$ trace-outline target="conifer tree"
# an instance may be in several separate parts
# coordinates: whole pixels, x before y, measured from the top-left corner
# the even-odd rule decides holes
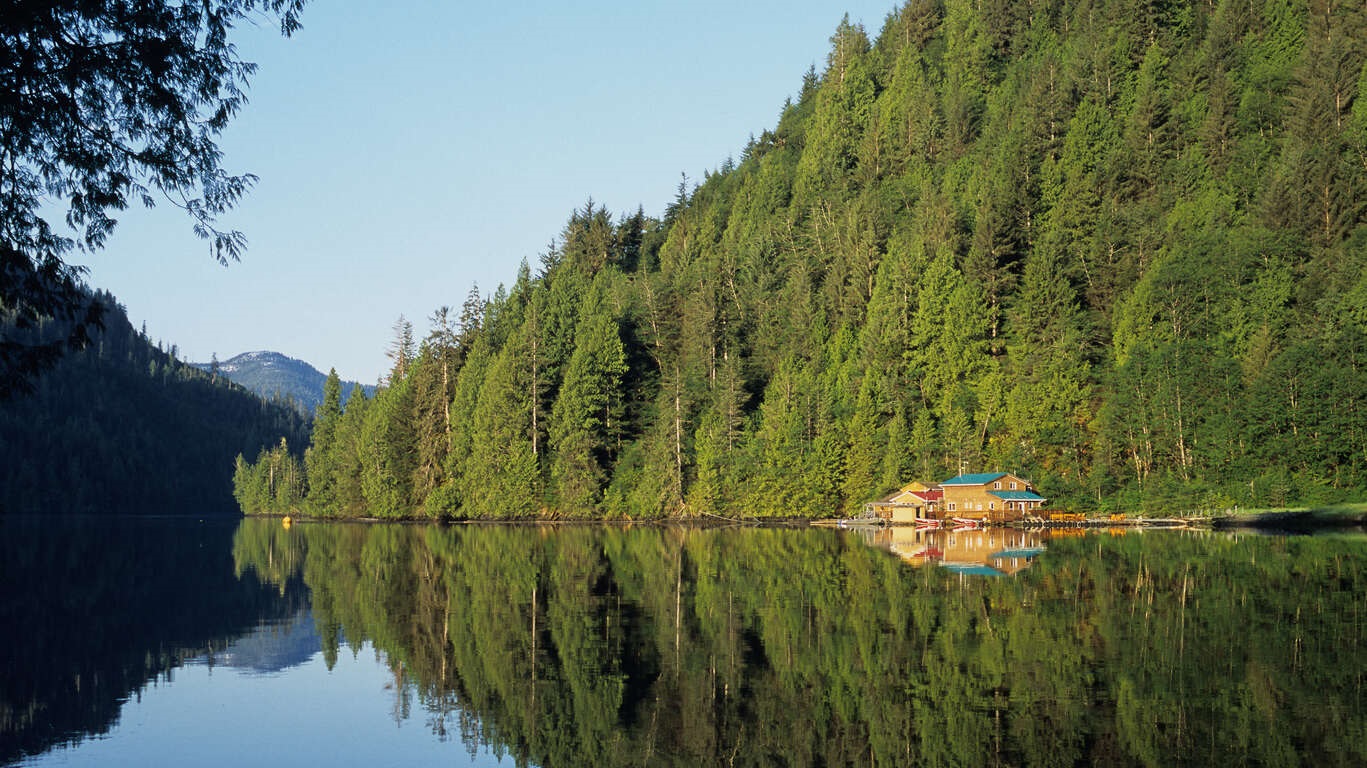
[[[846,15],[833,36],[825,73],[817,90],[815,113],[807,133],[802,158],[798,165],[794,201],[798,216],[805,216],[810,208],[826,197],[843,194],[852,179],[851,172],[858,164],[858,152],[863,135],[873,117],[877,90],[866,63],[869,43],[862,26],[851,24]]]
[[[581,317],[575,345],[551,417],[549,448],[552,454],[551,475],[559,505],[566,513],[578,515],[592,514],[601,497],[622,428],[621,379],[626,370],[625,354],[615,322],[594,300]]]
[[[383,518],[408,517],[414,511],[413,480],[417,456],[416,438],[411,419],[413,397],[411,381],[400,380],[379,391],[367,408],[360,435],[361,469],[361,489],[368,515]]]
[[[362,477],[365,467],[362,434],[371,402],[361,385],[356,385],[346,400],[346,405],[336,431],[336,447],[332,454],[332,466],[335,480],[336,506],[332,512],[340,516],[353,517],[366,515],[366,504],[362,484]]]
[[[337,490],[337,475],[338,429],[342,417],[341,396],[341,382],[335,368],[331,368],[324,383],[323,400],[315,415],[310,445],[305,454],[305,465],[309,481],[308,508],[312,514],[320,515],[334,514],[338,505]]]
[[[483,380],[473,414],[473,431],[460,489],[463,515],[473,517],[525,517],[543,506],[540,460],[534,448],[533,434],[534,388],[533,327],[529,324],[519,329],[495,358]]]

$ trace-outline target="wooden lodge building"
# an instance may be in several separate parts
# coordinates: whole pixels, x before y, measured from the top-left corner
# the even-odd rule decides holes
[[[980,520],[987,522],[1011,522],[1039,510],[1046,499],[1035,492],[1031,484],[1016,475],[1008,473],[979,473],[960,475],[933,486],[915,481],[893,493],[865,505],[866,516],[876,517],[892,524],[915,524],[917,520],[954,518]]]
[[[944,496],[944,511],[947,516],[995,521],[1005,521],[1018,519],[1031,511],[1039,509],[1046,499],[1034,492],[1030,483],[1010,473],[981,473],[977,474],[965,474],[940,483]]]

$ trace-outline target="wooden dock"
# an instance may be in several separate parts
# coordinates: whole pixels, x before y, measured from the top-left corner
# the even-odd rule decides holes
[[[1071,528],[1078,529],[1126,528],[1163,529],[1179,529],[1210,528],[1211,520],[1204,518],[1155,518],[1131,517],[1122,515],[1090,516],[1079,513],[1052,513],[1048,515],[1027,516],[1011,521],[982,520],[981,527],[1006,527],[1029,530]],[[811,526],[867,529],[888,527],[913,528],[915,523],[894,523],[878,518],[859,517],[839,519],[820,519],[809,521]]]
[[[1010,525],[1023,528],[1104,528],[1121,527],[1181,529],[1207,526],[1208,522],[1203,519],[1130,517],[1125,515],[1089,516],[1081,513],[1052,512],[1044,515],[1030,516],[1024,517]]]

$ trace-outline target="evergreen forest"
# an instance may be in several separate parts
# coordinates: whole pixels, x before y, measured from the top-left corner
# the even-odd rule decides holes
[[[696,184],[685,179],[663,215],[614,214],[592,200],[574,212],[549,249],[491,295],[472,289],[461,310],[438,309],[424,339],[402,318],[395,329],[388,383],[372,397],[352,396],[344,410],[334,376],[303,460],[283,449],[237,463],[237,495],[245,511],[390,518],[801,517],[842,515],[914,478],[934,482],[964,471],[1016,471],[1060,507],[1161,512],[1333,502],[1363,496],[1367,479],[1367,6],[1326,0],[1037,0],[911,0],[890,14],[876,36],[846,20],[835,30],[824,65],[808,72],[776,122]]]
[[[30,391],[0,400],[0,514],[106,514],[237,515],[229,474],[234,455],[292,443],[302,449],[308,438],[307,420],[286,403],[265,401],[223,377],[178,361],[174,346],[167,350],[131,326],[123,307],[107,292],[92,297],[102,308],[102,325],[83,350],[66,353],[54,368],[26,383]],[[30,330],[6,328],[16,334],[30,333],[41,340],[64,338],[69,332],[62,322],[47,321]]]

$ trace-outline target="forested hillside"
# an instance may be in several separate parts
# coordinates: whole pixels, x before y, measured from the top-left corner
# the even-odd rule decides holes
[[[301,447],[307,439],[306,421],[292,408],[263,401],[225,378],[198,371],[132,328],[122,307],[109,294],[101,294],[104,327],[85,350],[68,354],[55,368],[32,381],[33,392],[0,401],[0,514],[120,513],[190,515],[235,514],[230,481],[234,455],[244,452],[251,456],[286,439]],[[61,339],[64,329],[47,326],[41,333]]]
[[[340,409],[335,396],[320,410],[308,456],[308,508],[319,514],[458,516],[836,515],[912,478],[942,479],[964,468],[1016,471],[1061,506],[1165,510],[1328,501],[1363,494],[1367,480],[1367,10],[1362,3],[1285,0],[1206,2],[912,0],[891,15],[875,39],[848,22],[836,29],[824,68],[809,73],[777,122],[695,187],[686,184],[660,221],[638,214],[616,217],[592,203],[573,213],[554,248],[486,301],[472,297],[458,321],[443,317],[421,344],[400,330],[389,387]]]

